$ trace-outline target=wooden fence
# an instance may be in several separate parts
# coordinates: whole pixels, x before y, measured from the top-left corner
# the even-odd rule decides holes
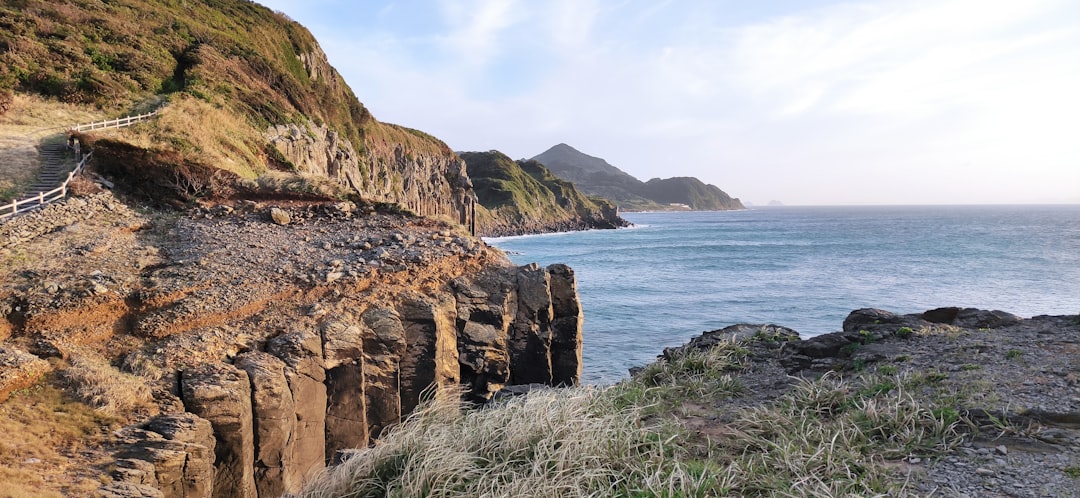
[[[0,222],[22,213],[37,209],[62,198],[66,197],[69,185],[73,178],[82,172],[92,155],[92,150],[82,155],[77,142],[75,150],[78,161],[74,169],[70,172],[60,186],[47,192],[42,192],[30,197],[19,200],[14,200],[10,203],[0,206]],[[149,113],[110,120],[75,125],[68,129],[77,132],[125,127],[150,118],[156,115],[161,110],[159,109]]]
[[[66,197],[68,191],[68,187],[73,178],[81,173],[88,161],[92,155],[92,151],[82,157],[73,170],[69,172],[65,181],[58,187],[50,191],[38,193],[37,195],[21,200],[15,200],[10,203],[0,207],[0,221],[22,213],[37,209],[47,204]]]
[[[135,116],[131,116],[110,120],[74,125],[69,130],[79,132],[124,127],[150,118],[156,115],[161,110],[159,109],[148,113]]]

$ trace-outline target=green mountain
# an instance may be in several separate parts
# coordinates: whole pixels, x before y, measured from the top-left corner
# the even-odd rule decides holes
[[[623,210],[631,211],[688,209],[697,210],[721,210],[744,209],[743,204],[714,185],[706,184],[693,177],[678,177],[666,179],[654,179],[643,182],[608,163],[603,159],[587,155],[566,144],[559,144],[532,158],[548,167],[555,174],[572,182],[589,195],[601,196],[612,200]]]
[[[498,151],[482,152],[462,152],[458,154],[466,161],[468,174],[472,181],[480,206],[477,210],[477,234],[490,236],[600,228],[615,228],[628,225],[618,215],[616,206],[609,200],[584,195],[571,182],[558,178],[539,162],[532,160],[515,161]]]

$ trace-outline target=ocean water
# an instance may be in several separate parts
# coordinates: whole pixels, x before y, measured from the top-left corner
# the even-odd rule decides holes
[[[682,344],[698,333],[738,323],[774,323],[793,328],[808,337],[841,329],[842,320],[854,309],[872,307],[908,314],[945,306],[998,309],[1025,316],[1080,313],[1080,205],[1065,206],[782,207],[722,212],[627,213],[634,228],[487,239],[489,243],[508,252],[514,263],[568,263],[576,272],[584,313],[584,384],[609,384],[626,377],[628,368],[651,362],[664,347]]]

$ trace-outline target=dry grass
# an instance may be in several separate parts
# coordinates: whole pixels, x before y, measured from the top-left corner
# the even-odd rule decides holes
[[[960,443],[959,418],[907,393],[902,378],[866,377],[846,381],[830,375],[815,381],[801,381],[788,395],[767,405],[730,411],[716,439],[704,441],[671,423],[678,418],[678,409],[669,403],[678,396],[706,394],[701,403],[722,406],[722,399],[739,393],[739,389],[723,388],[732,370],[740,368],[744,352],[732,343],[711,350],[683,355],[650,367],[633,379],[607,389],[587,388],[544,391],[475,411],[445,400],[428,404],[370,449],[354,452],[350,459],[307,487],[300,497],[428,496],[459,497],[474,496],[790,496],[893,496],[910,494],[895,462],[909,456],[938,454]]]
[[[139,147],[158,150],[171,150],[179,153],[183,158],[192,162],[232,172],[245,179],[253,179],[265,170],[266,160],[262,152],[266,141],[244,118],[235,113],[189,96],[177,95],[154,120],[128,128],[103,132]]]
[[[308,497],[375,496],[538,496],[696,496],[706,489],[712,478],[680,467],[674,443],[640,424],[640,416],[634,409],[619,409],[604,390],[581,388],[535,392],[488,410],[468,410],[455,401],[445,399],[427,404],[371,449],[353,453],[348,459],[302,493]]]
[[[152,393],[144,378],[121,372],[102,358],[89,353],[79,353],[71,355],[70,366],[62,371],[62,376],[68,385],[68,390],[75,398],[107,415],[129,419],[137,415],[146,413],[154,409]]]
[[[294,194],[338,199],[345,198],[348,194],[348,189],[342,185],[327,177],[315,174],[302,174],[273,171],[267,171],[253,181],[244,182],[246,187],[262,194],[270,194],[287,195]]]
[[[103,475],[90,465],[101,461],[107,456],[97,448],[109,428],[116,428],[118,420],[71,399],[58,387],[54,379],[45,379],[32,387],[14,392],[10,398],[0,406],[0,480],[0,498],[17,497],[32,497],[88,496],[102,484]]]

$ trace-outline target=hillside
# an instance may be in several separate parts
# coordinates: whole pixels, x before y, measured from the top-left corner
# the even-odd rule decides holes
[[[80,138],[94,147],[99,170],[133,189],[136,197],[176,206],[223,198],[310,195],[340,198],[352,194],[369,201],[398,203],[415,212],[463,222],[471,217],[471,193],[461,160],[442,142],[421,132],[376,121],[329,62],[310,32],[284,15],[245,0],[175,2],[160,0],[124,0],[101,2],[27,0],[0,5],[0,111],[9,106],[13,92],[36,94],[61,101],[101,109],[105,114],[118,115],[164,106],[157,120],[120,131],[88,134]]]
[[[615,205],[606,199],[585,196],[570,182],[557,177],[537,161],[515,161],[497,151],[483,152],[463,152],[459,155],[464,159],[480,206],[477,210],[477,234],[489,236],[601,228],[614,228],[626,226],[627,222],[619,217]]]
[[[566,144],[559,144],[532,158],[548,167],[555,174],[574,183],[585,193],[611,199],[624,211],[647,211],[681,209],[672,205],[684,205],[694,210],[727,210],[744,208],[739,200],[731,197],[719,188],[691,177],[678,177],[666,179],[655,179],[643,182],[601,159],[583,153]]]

